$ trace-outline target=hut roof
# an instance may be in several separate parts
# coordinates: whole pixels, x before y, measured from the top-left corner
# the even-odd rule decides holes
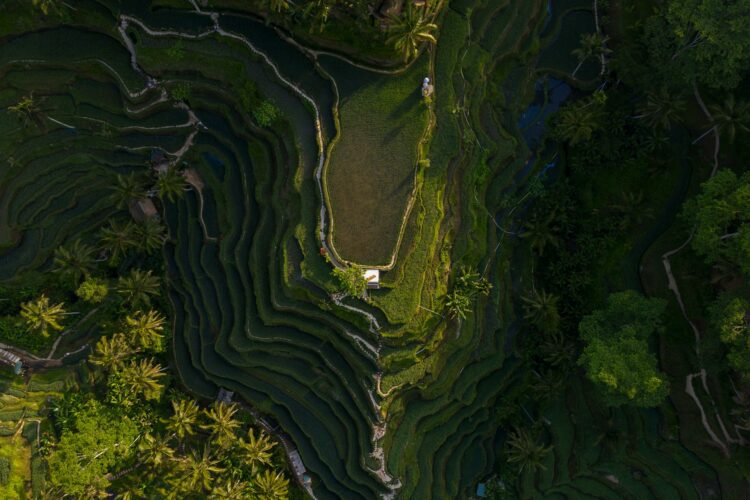
[[[158,216],[158,212],[153,202],[150,198],[141,198],[136,200],[132,200],[129,204],[129,211],[134,220],[138,222],[142,222],[145,220]]]

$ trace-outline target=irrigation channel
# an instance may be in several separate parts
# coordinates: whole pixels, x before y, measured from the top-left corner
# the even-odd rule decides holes
[[[31,92],[42,100],[45,129],[24,128],[7,113],[0,115],[0,147],[9,154],[0,165],[0,283],[25,270],[46,269],[56,248],[74,236],[93,233],[119,212],[107,199],[118,173],[143,172],[150,153],[157,149],[188,171],[190,190],[175,203],[164,203],[160,215],[170,234],[163,251],[166,284],[174,315],[172,352],[181,381],[195,394],[213,401],[221,388],[233,391],[282,442],[287,453],[297,449],[312,480],[315,498],[464,498],[493,472],[505,438],[499,428],[529,373],[514,353],[521,311],[518,297],[528,284],[530,264],[517,236],[528,210],[530,182],[555,176],[557,156],[539,143],[545,120],[577,86],[588,88],[600,74],[600,60],[578,66],[568,46],[596,28],[595,4],[587,0],[456,0],[447,4],[439,16],[441,43],[404,68],[376,68],[333,52],[307,48],[284,31],[237,9],[221,9],[225,2],[77,0],[75,23],[51,17],[4,28],[0,58],[0,99],[4,108]],[[543,471],[523,486],[525,496],[620,498],[652,493],[661,498],[699,498],[694,477],[713,486],[716,475],[701,459],[660,433],[661,415],[655,411],[617,410],[606,416],[593,407],[580,380],[574,379],[559,398],[534,408],[523,403],[523,417],[545,422],[554,448]],[[407,110],[421,122],[407,135],[394,134],[404,150],[430,161],[400,169],[398,207],[395,249],[379,290],[370,291],[366,300],[338,295],[330,270],[341,263],[331,249],[325,175],[330,160],[350,146],[331,144],[346,134],[354,103],[365,117],[387,105],[375,99],[379,85],[393,85],[418,104]],[[472,262],[495,286],[465,321],[450,321],[441,313],[452,262]],[[586,431],[606,423],[629,437],[608,450]],[[69,357],[83,356],[87,342],[73,328],[40,364],[79,339]],[[418,101],[423,67],[435,83],[434,102],[428,109]],[[253,111],[268,99],[279,109],[280,119],[262,124]],[[400,129],[397,101],[377,130]],[[358,86],[346,80],[347,71],[379,84]],[[367,141],[367,134],[345,136]]]

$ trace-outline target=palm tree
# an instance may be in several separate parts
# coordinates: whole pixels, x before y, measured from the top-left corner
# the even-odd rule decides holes
[[[453,289],[446,297],[445,307],[449,317],[454,318],[465,319],[467,315],[471,310],[472,305],[470,296],[460,287],[454,287]]]
[[[289,482],[282,472],[275,472],[267,468],[262,474],[258,474],[254,477],[254,481],[256,488],[256,493],[260,500],[271,500],[284,499],[288,497],[288,490]]]
[[[172,203],[183,194],[187,186],[186,180],[182,172],[177,169],[177,167],[170,167],[167,171],[158,177],[156,183],[156,188],[162,201],[168,200]]]
[[[143,359],[139,361],[132,361],[121,369],[120,375],[126,387],[134,394],[142,394],[146,400],[157,400],[161,397],[163,386],[159,380],[165,376],[164,368],[152,359]]]
[[[389,30],[391,34],[388,38],[387,43],[393,45],[403,56],[405,62],[417,55],[419,49],[419,45],[424,42],[435,44],[437,41],[433,32],[437,29],[437,25],[424,19],[421,13],[417,12],[414,8],[411,2],[408,2],[407,8],[400,17],[393,17]]]
[[[169,446],[169,438],[165,436],[154,435],[147,432],[139,444],[138,448],[141,454],[141,458],[148,464],[158,467],[166,463],[174,458],[175,451]]]
[[[573,50],[572,54],[577,57],[579,63],[570,76],[575,78],[575,76],[585,62],[592,58],[597,58],[613,52],[605,46],[609,38],[598,33],[594,32],[589,34],[582,34],[580,38],[580,43],[579,47]]]
[[[119,276],[116,290],[122,295],[126,302],[132,305],[149,305],[151,296],[158,294],[160,285],[160,279],[152,275],[150,270],[145,272],[138,269],[133,269],[128,276]]]
[[[222,483],[211,490],[211,498],[224,499],[229,499],[231,500],[243,498],[251,498],[251,487],[247,482],[230,478]]]
[[[595,102],[589,103],[576,103],[565,106],[558,111],[555,126],[555,132],[558,137],[572,146],[587,141],[591,140],[592,136],[601,126],[601,108]]]
[[[621,217],[620,223],[621,230],[633,225],[637,225],[652,217],[652,211],[648,208],[643,206],[643,194],[640,190],[639,192],[621,192],[621,202],[612,205],[609,207]]]
[[[555,222],[556,214],[554,211],[550,211],[542,220],[533,220],[526,223],[524,231],[519,236],[530,241],[531,249],[536,252],[539,257],[543,256],[544,252],[548,245],[556,248],[559,247],[559,242],[553,223]]]
[[[33,0],[32,2],[34,6],[40,9],[44,15],[48,15],[51,13],[57,13],[61,12],[61,8],[62,2],[59,0]]]
[[[50,328],[57,331],[63,330],[63,326],[60,323],[62,317],[66,315],[63,302],[54,305],[50,304],[49,298],[42,294],[37,300],[26,302],[21,305],[21,310],[20,315],[24,320],[29,331],[37,332],[46,337]]]
[[[552,366],[571,366],[576,358],[576,349],[575,344],[558,331],[555,331],[545,337],[539,346],[539,352],[543,361]]]
[[[673,124],[683,122],[682,115],[685,108],[685,101],[682,96],[678,93],[670,91],[663,86],[659,91],[651,91],[647,94],[645,102],[639,108],[639,115],[635,117],[645,119],[646,124],[653,128],[660,127],[665,130],[670,130]]]
[[[164,226],[154,218],[148,218],[140,224],[135,226],[135,235],[140,243],[140,248],[142,248],[150,255],[161,248],[166,238],[164,232]]]
[[[113,189],[114,191],[111,198],[115,203],[118,209],[126,209],[131,201],[142,198],[147,195],[143,184],[134,171],[126,175],[117,174],[117,182]]]
[[[257,439],[253,428],[248,429],[248,440],[240,439],[239,447],[244,451],[244,458],[251,466],[254,473],[260,465],[271,465],[272,454],[271,451],[276,444],[275,442],[271,441],[270,437],[262,431],[259,434]]]
[[[229,446],[235,438],[234,432],[240,426],[240,422],[233,417],[238,410],[238,406],[233,403],[215,402],[210,409],[203,410],[210,421],[200,427],[210,432],[213,438],[221,448],[225,448]]]
[[[725,99],[723,105],[710,105],[709,109],[713,117],[715,125],[726,133],[730,142],[734,142],[738,129],[745,132],[750,132],[750,102],[746,101],[736,101],[733,94],[729,94]]]
[[[289,10],[290,6],[289,0],[265,0],[261,3],[266,10],[280,13]]]
[[[493,285],[484,277],[479,275],[479,273],[469,269],[463,269],[459,278],[458,281],[459,286],[469,291],[473,294],[489,295]]]
[[[16,104],[8,107],[8,111],[14,114],[23,122],[24,126],[28,126],[33,121],[37,123],[40,127],[42,123],[40,115],[41,111],[38,102],[34,97],[33,93],[24,97]]]
[[[127,332],[136,343],[142,347],[147,349],[159,346],[164,328],[165,321],[165,317],[157,311],[152,309],[147,312],[137,311],[131,315],[126,316],[125,321]]]
[[[194,451],[182,461],[181,468],[183,472],[182,479],[192,491],[198,491],[209,490],[213,481],[213,474],[223,472],[223,468],[219,467],[219,461],[212,456],[209,446],[204,446],[202,454],[199,454]]]
[[[519,472],[528,471],[534,472],[538,470],[547,470],[543,463],[546,456],[551,450],[552,446],[547,447],[542,444],[539,444],[529,431],[518,428],[509,437],[506,443],[507,449],[507,457],[508,461],[519,466]]]
[[[545,291],[538,292],[535,290],[527,295],[522,297],[524,304],[524,318],[536,326],[544,333],[550,334],[555,332],[559,328],[560,318],[558,310],[558,304],[559,298],[555,295],[546,293]]]
[[[309,32],[312,33],[316,31],[319,33],[323,32],[326,26],[331,6],[324,0],[315,0],[307,3],[302,11],[302,18],[309,23]]]
[[[53,267],[53,271],[59,274],[65,279],[69,279],[77,286],[82,278],[88,278],[96,265],[94,255],[95,249],[77,239],[70,245],[58,247],[54,252]]]
[[[110,227],[101,229],[100,239],[102,247],[109,253],[109,257],[110,263],[115,264],[123,257],[127,254],[129,250],[137,246],[134,226],[131,222],[121,223],[110,221]]]
[[[185,439],[188,436],[192,436],[195,432],[195,426],[198,420],[198,415],[200,410],[195,400],[183,399],[172,401],[172,405],[174,414],[166,423],[167,429],[181,440]]]
[[[110,337],[101,337],[95,346],[94,353],[89,359],[92,364],[102,366],[106,369],[119,369],[127,358],[134,352],[128,343],[123,333],[116,333]]]

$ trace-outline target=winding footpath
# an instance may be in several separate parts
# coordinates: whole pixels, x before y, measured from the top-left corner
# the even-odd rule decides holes
[[[668,287],[674,294],[683,317],[690,327],[694,335],[694,350],[698,359],[700,368],[698,372],[687,375],[685,381],[685,391],[695,403],[699,410],[703,426],[712,441],[722,452],[726,458],[730,457],[729,444],[744,444],[745,440],[734,425],[736,437],[730,435],[719,413],[715,400],[711,394],[707,382],[707,372],[702,365],[700,348],[701,334],[700,329],[689,317],[676,279],[673,273],[670,259],[685,248],[693,238],[692,232],[684,243],[675,248],[664,253],[661,258],[668,281]],[[713,415],[720,429],[723,439],[721,439],[708,420],[706,410],[695,390],[694,383],[695,379],[700,379],[703,390],[708,397],[713,411]],[[710,129],[714,136],[713,166],[709,179],[715,175],[719,167],[720,133],[718,127]],[[704,102],[696,86],[694,85],[694,97],[710,124],[714,122],[713,117]]]

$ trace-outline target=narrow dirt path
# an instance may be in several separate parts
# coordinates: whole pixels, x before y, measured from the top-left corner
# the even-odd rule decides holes
[[[737,425],[734,426],[737,437],[731,437],[728,432],[719,412],[715,400],[711,394],[706,380],[707,374],[702,364],[700,347],[701,331],[688,315],[680,290],[678,283],[673,273],[670,259],[684,249],[692,241],[693,234],[691,233],[687,240],[677,247],[664,253],[661,258],[668,281],[668,287],[673,293],[676,299],[683,317],[690,327],[694,335],[694,348],[699,364],[700,371],[686,376],[685,385],[685,391],[695,403],[701,413],[701,420],[704,428],[714,444],[721,449],[725,456],[730,457],[729,444],[744,444],[745,440],[737,430]],[[701,379],[703,389],[710,401],[716,421],[721,430],[722,440],[707,419],[706,411],[693,386],[693,381],[697,378]],[[720,131],[716,126],[709,130],[714,135],[714,145],[713,166],[709,179],[715,175],[719,167]],[[695,98],[710,124],[714,122],[713,117],[704,102],[696,85],[693,88]]]

